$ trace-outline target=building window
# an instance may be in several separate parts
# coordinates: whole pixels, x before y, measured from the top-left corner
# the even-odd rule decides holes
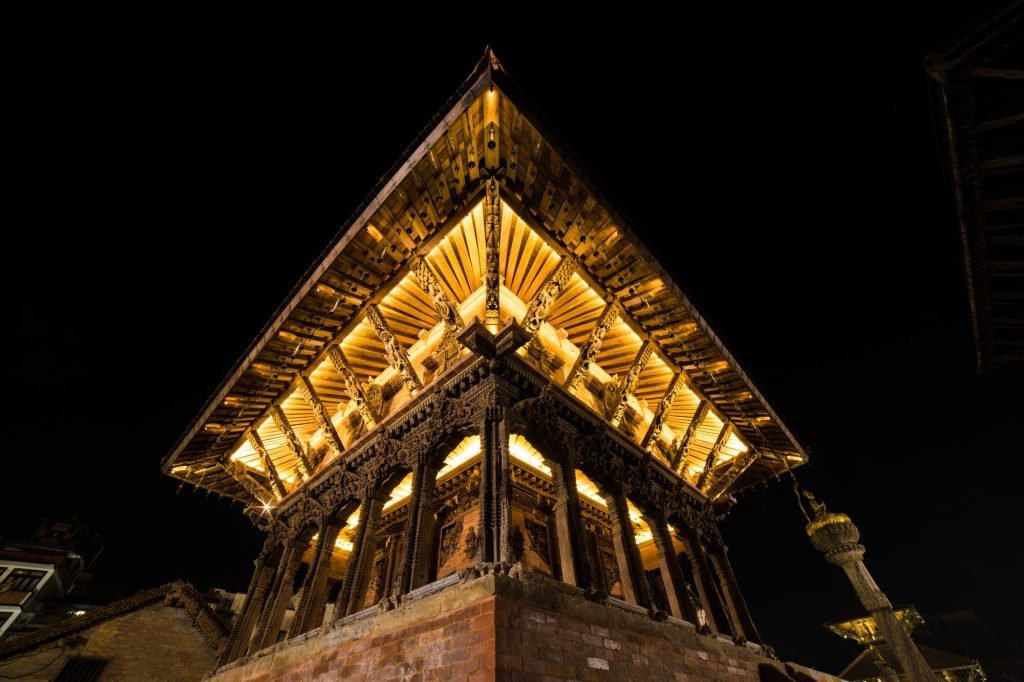
[[[32,592],[43,578],[46,576],[46,572],[38,570],[16,568],[12,570],[0,586],[0,593],[5,592]]]
[[[106,659],[82,657],[75,657],[67,660],[62,668],[55,678],[53,682],[96,682],[99,678],[108,662]]]

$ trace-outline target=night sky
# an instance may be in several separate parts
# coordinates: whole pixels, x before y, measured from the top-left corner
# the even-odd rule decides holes
[[[923,58],[994,5],[979,2],[941,10],[851,3],[830,10],[688,10],[686,21],[580,12],[576,21],[556,22],[545,12],[500,3],[410,17],[393,8],[370,22],[344,16],[214,8],[104,9],[81,15],[14,11],[5,22],[4,137],[8,401],[0,532],[12,537],[31,530],[40,515],[76,515],[105,537],[106,550],[94,567],[98,594],[110,600],[175,578],[244,591],[261,540],[235,505],[160,476],[159,463],[290,289],[368,191],[460,83],[490,42],[514,79],[537,103],[719,333],[813,458],[799,477],[835,510],[849,513],[861,529],[869,568],[894,602],[914,603],[925,613],[972,607],[1004,643],[1022,642],[1019,474],[1022,376],[976,376],[960,248]],[[837,672],[857,651],[820,626],[854,601],[844,576],[811,547],[787,480],[744,493],[723,527],[738,578],[763,636],[783,657]]]

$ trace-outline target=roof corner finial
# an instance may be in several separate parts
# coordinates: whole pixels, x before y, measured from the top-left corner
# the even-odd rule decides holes
[[[485,59],[487,59],[492,70],[496,71],[505,72],[500,61],[491,46],[488,44],[485,48]]]

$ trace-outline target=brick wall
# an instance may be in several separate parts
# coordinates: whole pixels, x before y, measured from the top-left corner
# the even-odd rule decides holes
[[[112,618],[76,634],[86,642],[74,648],[45,644],[33,651],[22,654],[11,662],[0,662],[0,675],[15,677],[31,682],[53,680],[70,654],[110,660],[101,677],[102,682],[136,681],[146,682],[199,680],[216,665],[216,654],[196,629],[184,609],[158,603]]]
[[[552,680],[762,680],[761,666],[783,673],[787,666],[764,657],[759,651],[713,637],[699,635],[691,628],[678,623],[659,623],[642,614],[584,600],[577,589],[533,575],[523,581],[489,574],[380,614],[320,629],[294,641],[282,642],[256,656],[223,668],[212,678],[217,682],[260,682],[357,680],[451,680],[461,682],[484,680],[519,680],[537,682]],[[837,678],[793,665],[812,680],[827,682]]]

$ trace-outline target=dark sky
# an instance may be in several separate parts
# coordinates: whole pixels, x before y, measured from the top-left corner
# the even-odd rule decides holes
[[[370,22],[346,16],[232,9],[223,3],[145,11],[111,7],[80,15],[15,11],[5,23],[9,53],[4,84],[9,400],[0,532],[17,536],[43,515],[76,514],[105,536],[107,549],[95,566],[99,587],[111,598],[182,576],[199,586],[244,589],[259,540],[236,506],[160,477],[159,462],[307,266],[492,43],[507,69],[547,115],[673,272],[813,456],[800,477],[834,508],[851,514],[862,530],[869,567],[895,602],[913,602],[926,613],[970,607],[1007,643],[1024,641],[1018,576],[1024,572],[1019,545],[1020,376],[976,376],[951,192],[942,169],[923,57],[993,5],[984,1],[940,10],[853,3],[807,13],[771,7],[752,15],[734,5],[687,14],[684,20],[580,11],[575,21],[556,22],[545,12],[499,3],[460,13],[446,6],[412,19],[392,7]],[[855,651],[820,626],[853,600],[841,572],[810,548],[788,482],[747,492],[723,526],[738,576],[763,635],[783,656],[835,672]]]

